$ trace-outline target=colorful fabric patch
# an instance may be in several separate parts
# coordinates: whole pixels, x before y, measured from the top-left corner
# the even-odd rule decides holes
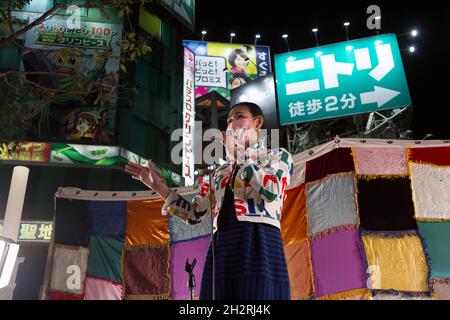
[[[48,295],[48,300],[83,300],[83,296],[81,295],[71,295],[58,292],[50,292]]]
[[[307,238],[306,229],[307,224],[306,217],[306,205],[305,184],[301,184],[300,186],[289,190],[287,192],[286,200],[284,201],[281,218],[281,227],[284,246],[289,246],[289,245],[301,242]]]
[[[92,201],[90,203],[91,235],[110,237],[121,239],[124,239],[125,234],[126,214],[126,201]]]
[[[412,148],[408,149],[408,160],[412,162],[433,164],[439,166],[450,166],[450,145],[445,147],[436,147],[416,148]]]
[[[429,291],[428,280],[429,269],[419,235],[409,234],[394,236],[384,236],[377,234],[364,234],[362,238],[368,263],[368,270],[371,275],[369,282],[371,289],[392,290],[408,292],[424,292]]]
[[[435,297],[436,300],[450,300],[450,279],[433,279],[432,282],[433,293]]]
[[[168,243],[170,240],[170,236],[169,225],[167,216],[162,216],[161,211],[164,201],[160,199],[156,200],[134,201],[129,201],[127,205],[127,227],[125,245],[156,244]]]
[[[169,255],[169,244],[160,244],[154,245],[127,247],[124,253],[124,279],[126,299],[133,299],[140,298],[147,299],[168,299],[170,294],[171,286]]]
[[[409,177],[398,177],[394,179],[366,179],[360,175],[357,180],[358,200],[360,223],[361,228],[368,230],[380,231],[399,230],[407,230],[416,229],[417,226],[414,217],[414,210]]]
[[[450,222],[418,222],[420,235],[423,237],[431,265],[431,276],[434,278],[450,278],[450,250],[449,246],[450,242]]]
[[[358,222],[355,201],[354,176],[351,172],[350,174],[341,174],[329,177],[316,183],[307,184],[307,206],[308,234],[311,235],[333,228],[344,225],[356,225]]]
[[[78,200],[61,198],[57,198],[56,201],[57,213],[55,217],[55,225],[58,225],[55,229],[55,242],[56,244],[72,246],[79,246],[88,247],[89,243],[89,209],[90,201]]]
[[[291,294],[291,300],[297,300],[304,299],[312,296],[313,292],[312,273],[311,268],[310,257],[309,240],[304,240],[284,247],[284,250],[287,264],[290,282]]]
[[[354,148],[353,151],[354,156],[356,173],[366,175],[405,175],[408,173],[407,166],[406,148]]]
[[[360,237],[356,229],[349,229],[328,234],[328,235],[311,240],[310,244],[311,248],[311,256],[314,278],[315,298],[357,289],[366,288],[366,273],[364,261],[359,248],[361,242]]]
[[[123,240],[119,240],[105,237],[92,236],[91,238],[89,262],[88,271],[88,275],[99,278],[112,281],[116,283],[122,282],[121,259],[124,244]]]
[[[199,296],[200,286],[204,266],[210,242],[210,237],[208,236],[191,241],[181,242],[170,245],[170,266],[172,278],[172,282],[171,299],[179,300],[190,299],[190,292],[187,286],[189,279],[188,273],[185,270],[187,259],[191,265],[195,257],[196,261],[193,272],[195,277],[196,283],[194,294],[195,296]]]
[[[416,217],[419,220],[450,220],[450,167],[439,167],[423,164],[410,163],[410,169]]]
[[[368,289],[356,289],[354,290],[342,292],[335,294],[316,298],[316,300],[369,300],[370,296],[370,290]]]
[[[354,163],[352,154],[350,148],[337,148],[328,153],[310,161],[306,162],[306,166],[305,181],[306,183],[318,180],[323,178],[328,175],[345,172],[354,172]]]
[[[205,236],[211,234],[211,222],[209,218],[204,219],[201,223],[193,225],[187,224],[181,219],[172,215],[168,216],[170,228],[170,235],[171,243],[174,243],[182,241],[191,240]],[[184,198],[188,200],[186,196]]]
[[[432,299],[431,295],[423,293],[424,294],[406,294],[399,292],[395,292],[391,291],[387,292],[382,292],[372,291],[371,299],[369,300],[432,300]]]
[[[86,275],[89,251],[87,248],[79,247],[74,247],[55,245],[53,260],[52,274],[51,277],[50,290],[55,290],[64,293],[79,295],[83,295],[83,282]]]
[[[123,289],[121,284],[117,284],[110,281],[95,278],[91,277],[87,277],[84,284],[85,290],[84,300],[122,300],[122,295]]]

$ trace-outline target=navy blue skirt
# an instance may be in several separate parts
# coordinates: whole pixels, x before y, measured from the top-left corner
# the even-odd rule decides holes
[[[215,300],[290,300],[290,285],[281,233],[279,229],[268,224],[247,222],[241,222],[236,219],[235,215],[225,214],[226,222],[220,224],[215,236],[215,254],[216,258],[215,279]],[[201,285],[200,300],[212,300],[212,248],[210,244],[204,267]]]

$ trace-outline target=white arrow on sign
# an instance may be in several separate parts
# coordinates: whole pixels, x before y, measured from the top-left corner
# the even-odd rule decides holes
[[[400,94],[401,92],[396,91],[376,86],[374,86],[374,91],[363,93],[360,94],[361,104],[377,103],[377,107],[379,108]]]

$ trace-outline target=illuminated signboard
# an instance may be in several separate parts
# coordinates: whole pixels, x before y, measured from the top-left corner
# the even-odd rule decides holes
[[[412,104],[399,47],[395,34],[387,34],[378,36],[343,42],[309,49],[275,55],[276,82],[280,123],[284,125],[352,115],[409,106]]]
[[[18,237],[18,241],[35,242],[49,242],[51,239],[53,227],[53,221],[22,221],[20,225],[19,233]],[[4,221],[0,220],[0,234],[4,233],[3,232],[3,222]]]

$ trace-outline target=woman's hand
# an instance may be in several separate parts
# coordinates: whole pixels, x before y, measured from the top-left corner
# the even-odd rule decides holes
[[[232,132],[227,130],[225,133],[224,131],[221,141],[225,148],[227,157],[233,162],[236,158],[237,152],[236,141],[234,136]]]
[[[128,162],[125,167],[125,171],[131,175],[133,179],[138,180],[142,182],[151,189],[159,193],[161,197],[165,200],[170,195],[170,190],[166,184],[164,179],[157,169],[153,165],[150,159],[145,167],[131,162]]]

